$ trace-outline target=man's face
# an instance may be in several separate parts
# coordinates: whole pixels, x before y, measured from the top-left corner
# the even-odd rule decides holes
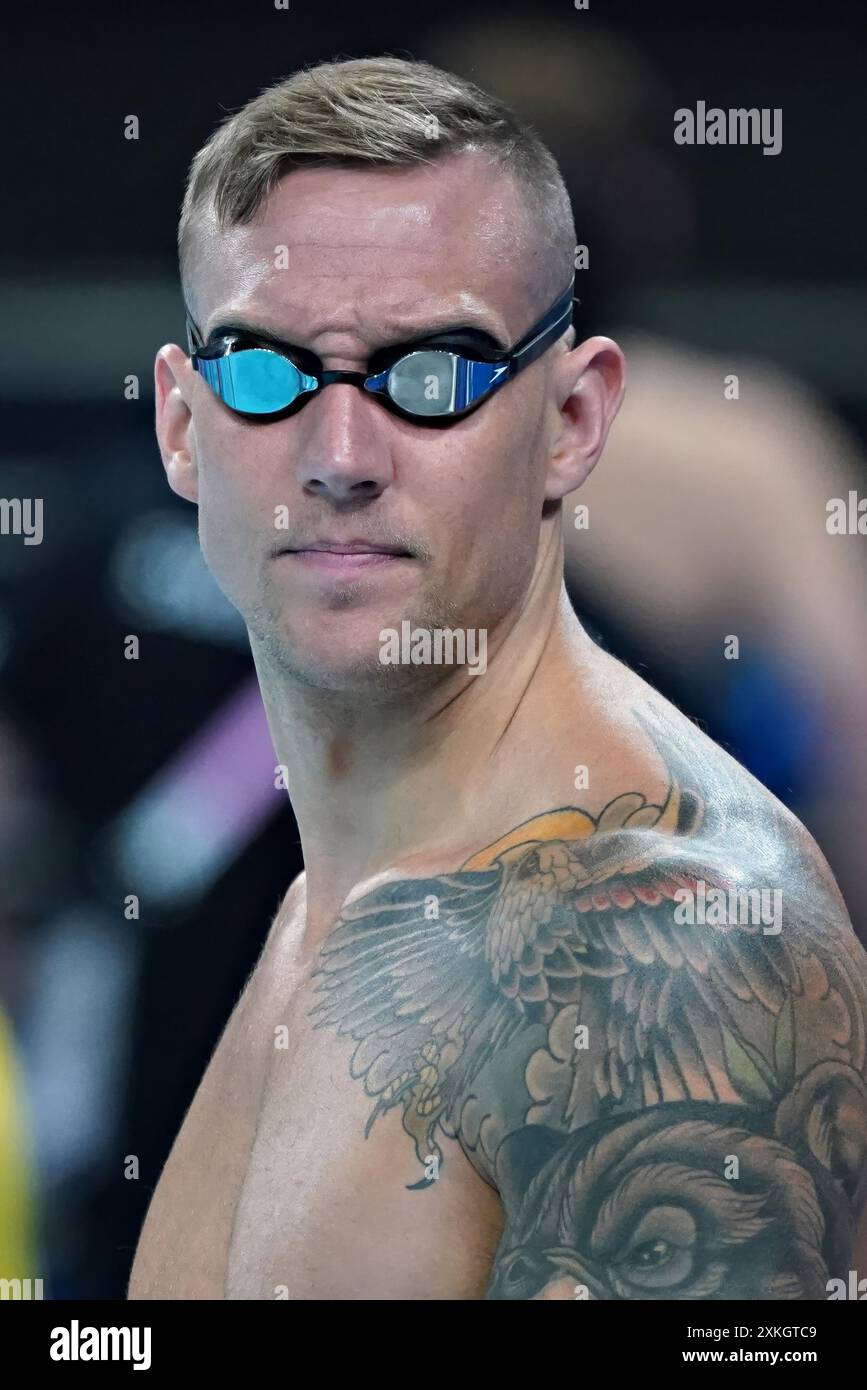
[[[362,688],[382,679],[380,630],[412,626],[493,629],[521,604],[537,558],[552,424],[550,352],[465,418],[436,429],[394,416],[352,384],[331,384],[286,419],[261,424],[235,416],[190,369],[181,391],[191,410],[188,448],[194,461],[201,543],[208,566],[249,627],[253,644],[306,682],[328,689]],[[220,324],[253,325],[316,354],[326,369],[363,371],[375,349],[449,328],[478,326],[506,347],[517,341],[548,307],[539,266],[549,249],[534,242],[521,198],[511,179],[472,153],[409,169],[299,169],[274,188],[253,224],[220,232],[209,219],[198,234],[192,310],[204,339]],[[392,553],[337,555],[321,547],[390,547]]]

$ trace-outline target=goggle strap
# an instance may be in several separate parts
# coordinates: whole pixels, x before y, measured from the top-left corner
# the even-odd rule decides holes
[[[552,308],[530,340],[519,346],[510,356],[511,371],[510,376],[523,369],[534,361],[555,341],[571,326],[574,299],[573,294],[574,281]]]
[[[198,350],[203,346],[203,341],[188,309],[185,305],[187,339],[190,357],[193,358]]]

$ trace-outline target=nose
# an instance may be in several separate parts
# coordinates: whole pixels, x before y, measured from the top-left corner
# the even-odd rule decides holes
[[[338,501],[367,500],[379,496],[393,479],[393,465],[385,413],[362,389],[352,384],[338,382],[325,385],[300,413],[298,468],[299,478],[306,491]]]

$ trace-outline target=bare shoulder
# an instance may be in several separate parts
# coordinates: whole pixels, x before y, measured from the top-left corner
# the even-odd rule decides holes
[[[517,847],[505,864],[492,940],[495,973],[541,1031],[526,1039],[521,1069],[476,1076],[468,1106],[507,1211],[507,1229],[496,1262],[490,1296],[606,1298],[823,1299],[852,1266],[854,1244],[867,1199],[867,962],[824,858],[802,826],[713,742],[659,706],[640,715],[670,770],[670,789],[662,807],[647,805],[635,791],[614,799],[589,834]],[[515,915],[523,923],[516,950]]]
[[[296,917],[305,909],[307,888],[306,883],[306,873],[303,869],[292,881],[285,893],[275,918],[275,922]]]
[[[292,881],[282,897],[268,931],[258,965],[262,963],[282,931],[288,927],[290,931],[294,925],[302,923],[306,907],[306,872],[302,870]]]
[[[490,1296],[605,1298],[826,1298],[826,1284],[849,1269],[856,1223],[867,1193],[867,963],[823,858],[799,823],[732,759],[662,701],[650,701],[635,715],[668,773],[664,791],[647,794],[640,754],[623,787],[600,806],[556,805],[509,828],[491,844],[478,847],[455,872],[391,879],[349,903],[322,951],[315,1018],[356,1040],[352,1071],[372,1098],[370,1122],[397,1109],[420,1166],[419,1187],[436,1180],[445,1136],[457,1138],[466,1156],[501,1195],[507,1228],[495,1261]]]
[[[642,807],[639,817],[642,827],[677,837],[684,855],[709,854],[745,875],[761,879],[766,886],[827,900],[826,909],[845,917],[846,909],[829,865],[816,842],[796,816],[716,742],[642,680],[629,673],[622,689],[622,703],[628,707],[631,726],[639,735],[633,742],[636,752],[629,770],[621,774],[624,794],[631,790],[636,801],[648,782],[658,786],[658,769],[662,767],[667,813],[656,820]],[[600,818],[607,827],[612,817],[610,812]],[[614,800],[625,805],[619,793]]]

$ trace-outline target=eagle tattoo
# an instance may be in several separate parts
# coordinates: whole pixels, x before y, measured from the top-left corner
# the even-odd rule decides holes
[[[571,1279],[591,1297],[813,1297],[832,1256],[846,1245],[833,1195],[861,1201],[867,1133],[865,957],[807,856],[794,866],[779,827],[767,827],[767,801],[733,818],[729,812],[744,799],[743,774],[723,756],[710,767],[708,750],[656,717],[643,720],[666,758],[672,780],[664,804],[651,804],[637,791],[619,795],[595,818],[572,806],[534,817],[467,861],[459,871],[427,879],[390,881],[347,906],[322,949],[312,1018],[354,1040],[351,1070],[373,1101],[366,1134],[381,1115],[396,1108],[426,1172],[444,1161],[438,1136],[455,1137],[483,1177],[498,1186],[509,1218],[489,1297],[532,1297],[555,1280]],[[766,1279],[752,1257],[753,1293],[732,1293],[731,1252],[768,1244],[775,1214],[791,1228],[796,1215],[808,1225],[807,1242],[790,1237],[803,1259]],[[689,920],[689,905],[701,900],[744,904],[757,883],[780,890],[788,908],[784,930],[755,913],[707,912],[704,921]],[[740,1153],[749,1172],[790,1174],[788,1197],[723,1178],[724,1157]],[[698,1173],[691,1206],[672,1197],[672,1165]],[[824,1065],[839,1079],[817,1089],[812,1107],[804,1103],[806,1078]],[[624,1247],[602,1256],[618,1218]],[[646,1154],[640,1180],[628,1177],[635,1152]],[[819,1216],[809,1224],[806,1185]],[[601,1183],[605,1194],[594,1204],[585,1199]],[[637,1237],[623,1213],[634,1206]],[[610,1183],[621,1173],[620,1199]]]

